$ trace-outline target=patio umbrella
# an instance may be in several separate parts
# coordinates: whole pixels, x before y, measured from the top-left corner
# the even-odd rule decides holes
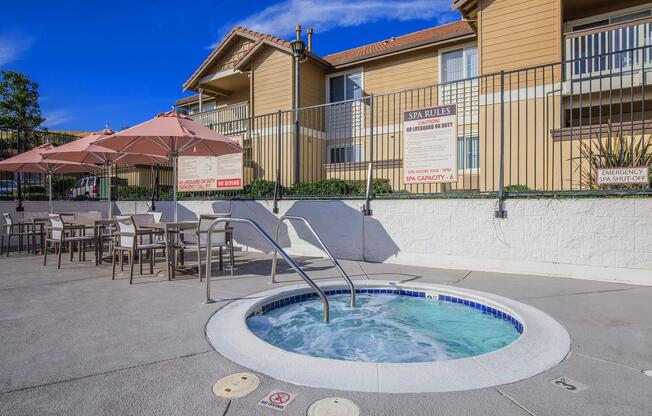
[[[52,213],[52,186],[51,175],[55,173],[81,173],[94,171],[100,168],[96,165],[47,159],[44,158],[43,153],[56,147],[52,144],[46,143],[30,150],[4,160],[0,161],[0,170],[13,172],[36,173],[46,174],[48,177],[49,212]]]
[[[238,144],[226,137],[196,122],[175,110],[157,115],[151,120],[98,140],[96,144],[121,152],[153,155],[166,157],[172,162],[173,174],[174,221],[178,221],[177,192],[177,160],[179,156],[219,156],[242,152],[242,148]]]
[[[166,163],[167,158],[144,154],[123,153],[95,144],[98,140],[110,136],[116,132],[107,127],[103,130],[96,132],[84,137],[44,152],[44,157],[49,160],[54,159],[62,161],[92,164],[99,164],[103,166],[107,169],[108,179],[108,214],[110,219],[112,216],[111,185],[111,167],[114,165],[127,165],[146,164],[148,165]]]

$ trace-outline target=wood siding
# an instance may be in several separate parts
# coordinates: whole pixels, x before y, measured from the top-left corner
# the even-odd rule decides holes
[[[562,59],[562,42],[561,25],[562,21],[560,0],[481,0],[479,19],[479,43],[480,71],[484,74],[555,62]]]
[[[364,64],[364,89],[367,94],[387,92],[434,84],[439,81],[439,66],[438,49],[434,48],[429,48],[418,51],[398,55],[375,61],[369,62]]]
[[[225,70],[234,68],[235,64],[251,49],[254,44],[252,40],[242,37],[238,37],[237,39],[232,41],[232,45],[225,50],[221,52],[219,60],[210,67],[207,73],[212,74],[220,72]]]
[[[275,112],[279,110],[288,110],[292,108],[293,87],[292,84],[293,75],[292,66],[292,55],[275,49],[268,48],[257,56],[252,65],[252,69],[254,78],[253,87],[253,115],[260,115]]]
[[[300,103],[301,107],[311,106],[315,105],[324,104],[326,100],[325,91],[325,71],[323,67],[309,61],[301,63],[301,91]]]

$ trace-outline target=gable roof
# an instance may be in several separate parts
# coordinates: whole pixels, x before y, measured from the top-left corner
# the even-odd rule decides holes
[[[210,65],[218,54],[226,48],[235,37],[244,37],[256,42],[264,40],[271,44],[280,46],[289,50],[290,46],[290,43],[280,38],[270,35],[258,32],[239,26],[232,29],[229,33],[213,50],[209,55],[187,80],[184,82],[183,87],[184,91],[188,89],[201,75]]]
[[[255,31],[244,27],[238,26],[233,29],[218,45],[191,76],[183,85],[184,92],[190,87],[210,65],[218,54],[227,47],[231,40],[238,36],[246,37],[254,41],[247,52],[240,61],[235,64],[236,69],[240,67],[265,45],[278,48],[291,54],[291,47],[290,42],[275,36]],[[331,66],[327,61],[311,52],[306,52],[306,56],[310,59],[325,66]]]
[[[469,39],[475,37],[475,33],[469,21],[458,21],[411,33],[386,40],[365,45],[322,57],[310,52],[306,52],[307,58],[330,69],[351,65],[363,61],[380,58],[384,56],[396,53],[405,52],[421,47],[460,40]],[[258,32],[244,27],[238,26],[231,30],[183,85],[183,91],[191,89],[216,58],[219,53],[227,48],[235,37],[245,37],[252,41],[251,45],[241,59],[235,63],[235,69],[243,68],[252,57],[265,46],[274,47],[291,54],[290,42],[275,36]]]
[[[365,45],[333,54],[325,56],[324,59],[336,67],[354,63],[359,61],[377,57],[396,52],[403,51],[430,44],[456,40],[476,35],[470,25],[467,21],[459,21],[392,38],[382,41]]]

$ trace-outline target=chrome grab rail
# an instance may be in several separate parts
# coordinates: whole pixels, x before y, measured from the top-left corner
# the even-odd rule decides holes
[[[326,295],[306,274],[295,261],[291,259],[287,253],[255,222],[249,219],[243,218],[226,218],[219,218],[212,222],[207,233],[206,273],[206,298],[204,303],[214,303],[215,301],[211,299],[210,284],[212,264],[211,260],[212,256],[212,235],[216,226],[220,223],[228,222],[229,223],[242,223],[251,225],[272,247],[275,252],[279,252],[290,266],[295,270],[311,288],[315,290],[321,299],[323,304],[323,319],[325,323],[329,323],[329,303]]]
[[[305,217],[285,215],[278,218],[275,233],[275,241],[278,243],[280,235],[280,226],[285,220],[296,221],[302,221],[312,233],[321,246],[323,250],[329,257],[344,279],[348,285],[351,293],[350,302],[351,307],[355,307],[355,290],[353,282],[348,276],[330,251],[310,224]],[[274,250],[272,262],[272,269],[271,271],[272,283],[276,283],[275,277],[276,275],[277,251]]]

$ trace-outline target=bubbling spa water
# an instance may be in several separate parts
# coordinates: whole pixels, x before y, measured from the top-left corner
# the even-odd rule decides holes
[[[516,340],[522,332],[522,325],[510,316],[480,304],[467,304],[454,298],[427,299],[423,297],[384,293],[358,294],[356,307],[349,306],[349,294],[329,295],[331,318],[330,324],[323,323],[322,304],[319,298],[314,297],[269,309],[265,313],[251,316],[247,319],[247,325],[254,334],[263,340],[285,350],[316,357],[342,360],[383,363],[402,363],[450,360],[484,354],[504,347]]]

